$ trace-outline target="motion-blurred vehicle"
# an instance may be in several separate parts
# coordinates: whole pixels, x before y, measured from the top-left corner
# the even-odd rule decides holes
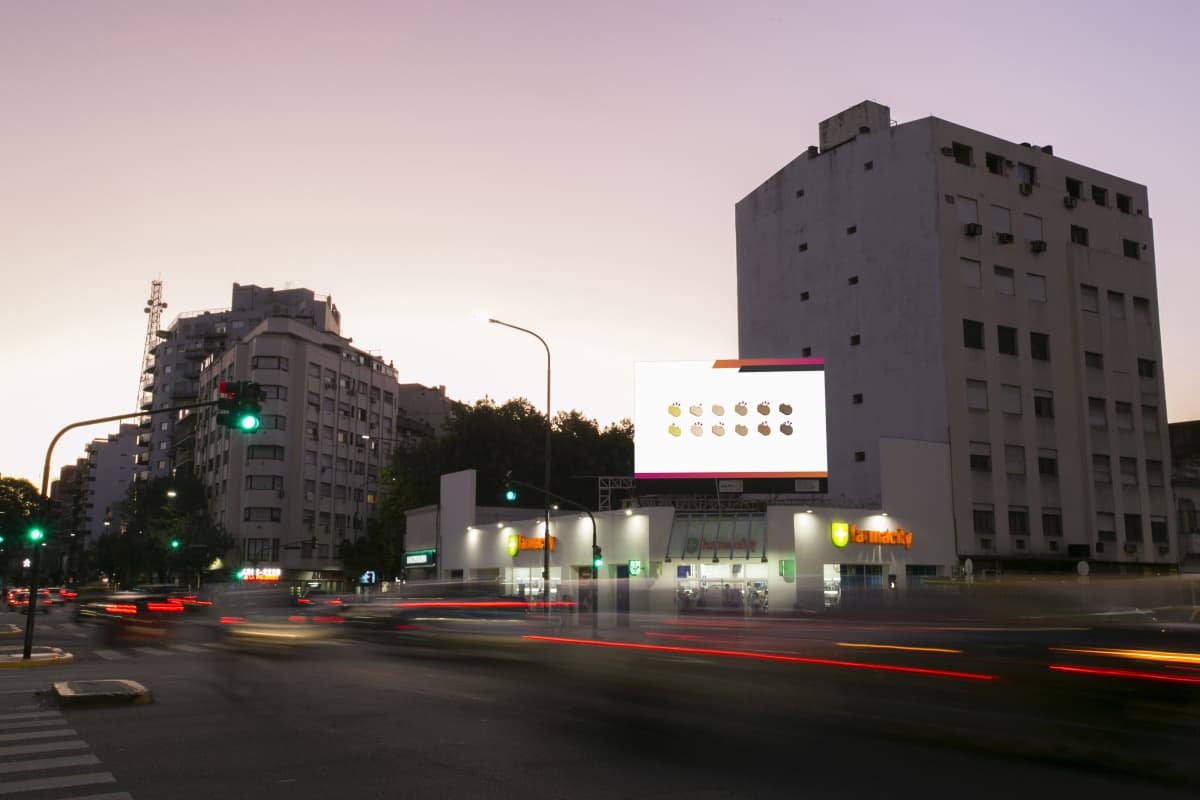
[[[98,625],[102,628],[104,638],[112,642],[133,639],[162,638],[170,635],[172,626],[184,611],[184,606],[164,594],[126,591],[113,593],[79,603],[76,616],[76,622]]]
[[[218,625],[221,638],[229,646],[248,650],[291,651],[313,645],[327,644],[339,635],[344,621],[340,596],[320,594],[320,597],[294,597],[283,590],[275,588],[255,588],[228,592],[222,597]],[[308,598],[308,603],[298,602]]]
[[[182,605],[187,612],[192,613],[206,610],[212,606],[212,601],[201,599],[198,593],[188,588],[172,584],[147,584],[131,587],[130,591],[138,593],[153,594],[160,594],[166,597],[169,601]]]
[[[6,599],[10,611],[17,612],[28,610],[30,599],[30,593],[28,589],[11,591]],[[56,603],[48,588],[38,589],[38,607],[43,613],[47,613]]]
[[[79,593],[74,590],[64,587],[49,587],[48,591],[57,605],[64,605],[68,603],[73,602],[77,599]]]

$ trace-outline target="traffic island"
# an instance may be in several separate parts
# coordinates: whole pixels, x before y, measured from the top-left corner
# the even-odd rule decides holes
[[[74,659],[73,655],[57,647],[39,646],[33,646],[29,660],[24,658],[24,648],[20,646],[9,646],[0,648],[0,668],[15,668],[49,666],[71,663]]]
[[[121,679],[91,680],[54,682],[51,694],[60,706],[134,705],[152,703],[153,699],[151,691],[145,686],[134,681]]]
[[[17,636],[23,634],[23,628],[22,628],[10,623],[3,624],[0,624],[0,638]]]

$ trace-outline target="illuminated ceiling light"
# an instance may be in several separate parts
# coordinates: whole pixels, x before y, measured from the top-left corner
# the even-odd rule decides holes
[[[632,508],[626,508],[625,511],[625,515],[628,516],[632,516],[633,512]]]
[[[880,516],[885,517],[889,516],[887,515],[889,514],[885,511],[883,512],[881,512]]]
[[[502,529],[503,527],[503,522],[498,521],[496,524],[496,528],[498,529]]]
[[[813,509],[809,508],[810,509],[806,509],[805,513],[810,514],[814,513]]]

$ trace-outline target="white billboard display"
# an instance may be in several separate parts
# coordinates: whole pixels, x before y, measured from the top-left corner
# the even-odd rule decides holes
[[[827,478],[824,359],[800,358],[666,362],[643,362],[635,364],[635,478]]]

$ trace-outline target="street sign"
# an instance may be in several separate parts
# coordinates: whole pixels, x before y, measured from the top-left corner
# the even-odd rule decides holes
[[[428,550],[411,551],[404,553],[404,562],[407,567],[430,567],[436,565],[436,549],[426,549]]]

